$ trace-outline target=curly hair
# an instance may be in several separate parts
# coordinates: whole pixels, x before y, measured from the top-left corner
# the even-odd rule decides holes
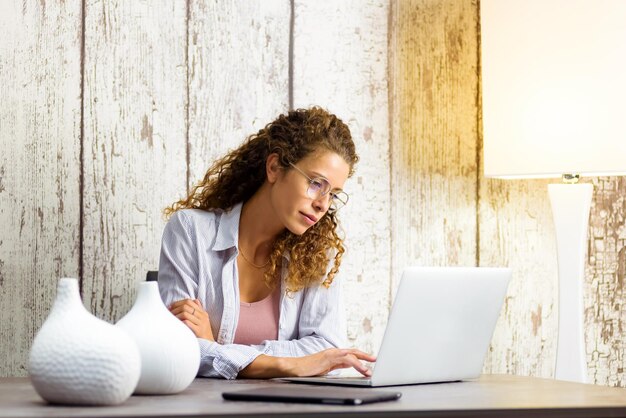
[[[291,169],[290,163],[294,164],[316,151],[323,150],[334,152],[343,158],[350,167],[349,176],[353,174],[358,158],[349,128],[336,116],[318,106],[307,109],[297,109],[281,115],[256,133],[248,137],[241,146],[218,160],[209,168],[201,181],[194,186],[186,198],[180,200],[163,211],[167,218],[177,210],[190,208],[206,210],[230,210],[234,205],[249,200],[266,180],[266,160],[270,154],[276,153],[280,164],[286,171]],[[337,233],[338,221],[335,213],[327,212],[318,222],[301,235],[292,234],[287,228],[275,239],[270,255],[269,266],[264,275],[265,282],[271,289],[277,285],[283,254],[289,254],[290,260],[287,271],[286,286],[288,292],[292,293],[317,284],[329,287],[338,271],[344,251],[343,240]],[[335,258],[333,265],[327,273],[331,256]]]

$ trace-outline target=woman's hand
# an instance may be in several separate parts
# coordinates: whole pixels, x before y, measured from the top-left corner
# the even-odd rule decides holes
[[[371,376],[371,371],[364,365],[360,362],[363,360],[371,362],[376,361],[375,357],[355,349],[340,349],[335,348],[325,350],[315,354],[301,357],[275,357],[264,355],[260,355],[251,363],[247,367],[240,371],[238,377],[245,378],[263,378],[288,377],[294,376],[299,377],[317,376],[326,374],[334,369],[353,367],[365,376]]]
[[[315,354],[302,357],[286,358],[286,370],[289,376],[303,377],[324,375],[333,370],[352,367],[362,374],[367,377],[371,376],[371,370],[360,361],[363,360],[370,362],[377,361],[375,357],[356,349],[345,349],[331,348]]]
[[[170,312],[173,314],[192,330],[197,337],[212,341],[216,341],[213,336],[210,322],[208,314],[197,299],[185,299],[172,303],[169,307]]]

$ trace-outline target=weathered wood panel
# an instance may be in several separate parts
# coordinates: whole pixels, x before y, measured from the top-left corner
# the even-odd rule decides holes
[[[0,7],[0,142],[0,376],[25,375],[32,339],[48,314],[56,293],[56,284],[59,277],[77,277],[79,269],[79,252],[80,94],[80,58],[81,2],[51,3],[29,2],[1,2]]]
[[[347,247],[338,279],[346,281],[343,286],[348,318],[348,335],[351,345],[369,352],[377,352],[389,312],[390,258],[390,230],[389,149],[387,69],[387,38],[388,2],[383,0],[315,1],[297,0],[295,4],[295,18],[293,72],[293,86],[294,108],[319,105],[336,114],[350,127],[360,158],[355,176],[347,181],[344,189],[351,195],[348,205],[341,210],[340,217],[345,233]]]
[[[392,3],[390,55],[391,115],[391,208],[393,289],[397,286],[403,268],[411,264],[427,266],[445,265],[458,266],[474,266],[477,261],[477,202],[478,70],[478,10],[476,1],[407,0]]]
[[[84,260],[83,295],[85,303],[99,317],[113,322],[127,312],[134,300],[136,282],[144,280],[146,270],[157,268],[162,230],[164,225],[161,211],[186,185],[185,131],[186,113],[186,2],[165,0],[153,2],[94,0],[85,4],[84,111]]]
[[[558,278],[555,235],[547,189],[549,180],[488,180],[481,176],[480,195],[480,266],[507,266],[513,269],[513,275],[485,364],[485,373],[504,373],[545,377],[553,377],[556,349],[556,334],[558,318]]]
[[[591,208],[587,265],[586,269],[585,306],[586,346],[590,381],[599,384],[626,387],[626,379],[624,359],[626,354],[626,311],[624,282],[626,278],[626,177],[604,177],[594,179],[594,197]]]
[[[229,150],[237,147],[248,136],[261,128],[288,109],[288,74],[290,5],[289,0],[268,0],[236,1],[232,0],[215,2],[190,2],[189,25],[188,69],[189,73],[189,187],[201,180],[210,165]],[[180,189],[169,200],[185,195],[185,189]]]

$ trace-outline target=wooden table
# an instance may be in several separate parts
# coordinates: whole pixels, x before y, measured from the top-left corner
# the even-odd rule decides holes
[[[113,407],[77,407],[48,405],[38,396],[27,378],[0,378],[0,417],[138,417],[142,416],[225,417],[237,417],[252,416],[256,417],[299,416],[311,417],[324,416],[352,417],[356,416],[413,417],[492,417],[499,416],[524,417],[535,416],[566,417],[593,417],[626,416],[626,389],[589,385],[535,378],[499,375],[489,375],[473,381],[439,384],[404,386],[379,389],[400,391],[404,396],[398,401],[358,406],[344,406],[228,401],[222,399],[220,392],[275,385],[295,385],[276,381],[250,380],[227,381],[212,379],[197,379],[181,394],[166,396],[134,396],[121,405]]]

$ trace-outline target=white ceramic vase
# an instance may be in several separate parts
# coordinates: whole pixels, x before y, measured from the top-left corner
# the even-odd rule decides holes
[[[50,403],[88,405],[114,405],[124,402],[132,393],[138,381],[140,373],[140,356],[137,346],[125,332],[89,313],[82,304],[77,279],[63,278],[58,282],[56,299],[48,317],[34,339],[29,358],[29,372],[32,384],[40,396]]]
[[[199,368],[200,360],[199,344],[196,337],[192,331],[166,308],[160,296],[157,282],[140,282],[136,302],[130,311],[116,325],[125,330],[135,341],[140,351],[142,367],[139,382],[135,390],[135,394],[174,394],[186,389],[196,376]]]

